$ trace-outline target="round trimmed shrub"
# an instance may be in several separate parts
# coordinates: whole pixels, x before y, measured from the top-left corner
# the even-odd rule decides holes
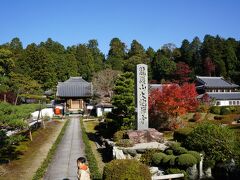
[[[109,163],[106,164],[103,171],[103,180],[146,180],[151,180],[151,174],[148,167],[145,165],[135,160],[127,159],[123,159],[125,160],[114,160]]]
[[[172,156],[169,162],[170,167],[171,166],[174,166],[176,161],[177,156]]]
[[[148,149],[141,155],[140,162],[144,163],[142,164],[151,165],[152,163],[152,158],[153,154],[161,152],[161,150],[159,149]]]
[[[169,149],[168,149],[164,152],[168,155],[173,155],[173,150]]]
[[[162,163],[166,165],[171,165],[172,167],[175,163],[176,156],[172,155],[167,155],[162,159]]]
[[[222,107],[221,109],[221,113],[219,114],[224,115],[231,114],[231,109],[228,107]]]
[[[153,163],[157,165],[159,165],[162,161],[167,155],[163,153],[159,152],[161,153],[157,153],[153,154],[152,159]]]
[[[117,142],[122,139],[124,139],[124,137],[126,133],[126,131],[124,130],[119,130],[121,131],[117,131],[115,134],[114,132],[113,139],[116,143]]]
[[[173,151],[175,155],[179,155],[187,153],[188,151],[186,148],[182,147],[177,147],[173,149]]]
[[[210,109],[210,111],[211,113],[220,115],[221,111],[221,107],[219,106],[212,106]]]
[[[176,160],[177,164],[180,166],[186,167],[190,167],[194,165],[195,164],[197,164],[197,160],[193,155],[189,154],[183,154],[179,156],[178,157]]]
[[[196,151],[188,151],[187,154],[191,154],[192,155],[197,159],[197,163],[198,163],[202,160],[201,159],[200,153],[199,153]]]

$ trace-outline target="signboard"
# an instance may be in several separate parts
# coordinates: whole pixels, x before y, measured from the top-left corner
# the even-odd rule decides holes
[[[135,90],[135,95],[136,101],[135,99],[136,104],[137,120],[137,130],[149,129],[148,128],[148,122],[149,124],[148,117],[148,72],[147,65],[143,64],[138,64],[137,67],[136,71]]]

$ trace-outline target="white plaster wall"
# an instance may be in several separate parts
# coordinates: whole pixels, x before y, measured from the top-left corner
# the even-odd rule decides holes
[[[98,117],[102,116],[103,112],[102,113],[102,109],[103,108],[99,107],[96,109],[97,117]]]
[[[104,112],[112,112],[112,108],[104,108]]]
[[[220,105],[218,106],[229,106],[229,100],[223,100],[218,102],[220,102]]]

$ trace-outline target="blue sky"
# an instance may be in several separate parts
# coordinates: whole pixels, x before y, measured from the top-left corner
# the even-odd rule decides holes
[[[66,46],[87,42],[90,39],[97,39],[99,43],[99,47],[104,53],[108,52],[110,40],[114,37],[118,37],[130,47],[130,43],[134,39],[138,40],[146,49],[149,45],[156,50],[166,43],[173,43],[180,46],[183,39],[187,39],[191,40],[196,36],[203,38],[205,34],[219,35],[225,38],[230,37],[240,39],[240,0],[135,0],[65,0],[1,0],[0,5],[0,15],[1,19],[0,34],[0,44],[10,41],[13,37],[19,37],[25,46],[33,42],[38,43],[45,40],[50,37]]]

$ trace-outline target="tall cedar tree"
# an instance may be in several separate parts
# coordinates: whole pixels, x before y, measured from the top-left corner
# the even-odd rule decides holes
[[[114,70],[122,70],[123,68],[123,60],[125,59],[126,55],[126,45],[118,38],[113,38],[110,43],[110,49],[108,53],[107,64]]]

